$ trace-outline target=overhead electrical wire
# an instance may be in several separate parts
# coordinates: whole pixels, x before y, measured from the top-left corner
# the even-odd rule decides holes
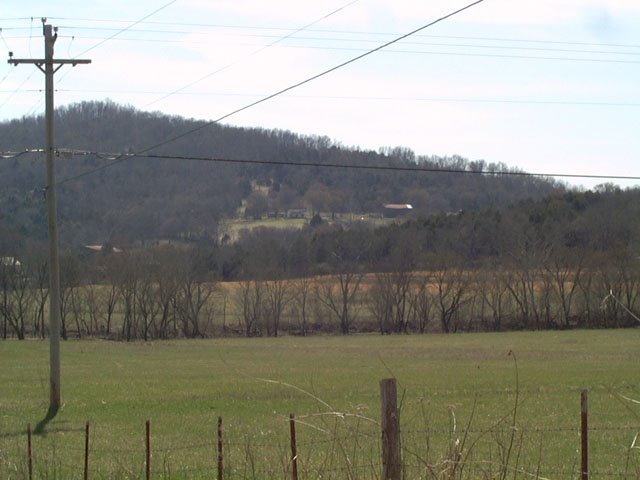
[[[535,60],[610,63],[633,64],[640,63],[640,60],[629,60],[610,58],[553,56],[518,55],[443,51],[423,50],[407,50],[387,49],[384,53],[395,54],[447,55],[456,56]],[[636,57],[640,56],[640,51],[633,52],[597,50],[563,49],[532,47],[522,47],[495,45],[483,45],[443,43],[407,42],[407,45],[453,48],[466,48],[496,50],[511,50],[536,52],[565,53],[612,56],[627,56]],[[367,51],[363,48],[351,47],[341,47],[325,45],[288,45],[284,44],[277,47],[284,48],[337,51]],[[149,43],[171,43],[208,44],[208,42],[201,42],[164,39],[120,38],[115,40],[126,42]],[[239,61],[226,65],[182,87],[171,92],[171,94],[180,92],[216,74],[236,65]],[[280,37],[280,39],[267,45],[245,44],[245,46],[258,46],[259,48],[245,57],[240,61],[273,46],[288,37]],[[364,42],[371,43],[375,40],[323,39],[316,39],[330,41]],[[75,36],[59,35],[59,38],[69,38],[73,40]],[[99,39],[92,37],[83,37],[84,40]],[[145,107],[164,99],[164,97],[153,102]],[[306,40],[304,37],[297,40]]]
[[[271,161],[206,157],[149,154],[149,151],[161,147],[204,129],[233,115],[276,97],[381,50],[480,3],[485,0],[478,0],[466,6],[408,33],[394,39],[338,65],[235,110],[215,120],[211,121],[135,153],[119,154],[106,154],[97,152],[60,150],[60,154],[91,155],[111,161],[107,164],[59,181],[58,186],[105,169],[132,158],[153,158],[157,159],[214,162],[281,165],[306,167],[418,172],[464,174],[480,174],[492,176],[516,176],[601,179],[606,180],[640,180],[639,176],[603,175],[548,173],[532,173],[516,171],[482,172],[464,170],[417,167],[362,165],[352,165],[282,161]],[[609,103],[587,102],[575,102],[576,104],[591,105],[609,105]],[[470,101],[451,99],[422,99],[428,101]],[[22,152],[12,152],[15,156],[42,150],[35,149]],[[80,55],[115,37],[116,33]],[[518,100],[495,101],[505,103],[520,103]],[[152,13],[154,13],[177,1],[174,0]],[[572,42],[544,42],[548,43],[579,44]],[[617,53],[615,52],[585,52],[589,53]],[[525,102],[529,103],[557,103],[555,102]],[[638,106],[638,104],[625,104],[625,106]],[[509,47],[486,47],[490,48],[511,48]],[[622,63],[640,63],[628,61]],[[574,102],[557,102],[563,104]],[[122,29],[120,34],[128,29]],[[513,41],[527,41],[525,40],[509,40]],[[518,56],[504,56],[509,58]],[[281,38],[287,38],[293,34]],[[621,47],[626,45],[615,45]],[[548,58],[554,60],[559,58]]]
[[[0,152],[0,159],[9,159],[16,158],[29,153],[42,153],[46,151],[44,149],[36,148],[29,148],[31,149],[26,149],[18,151],[14,151]]]
[[[421,38],[434,38],[464,40],[477,40],[498,42],[546,44],[569,46],[610,47],[640,49],[640,45],[579,42],[566,42],[543,40],[517,39],[494,37],[480,37],[429,35],[415,35]],[[417,41],[413,42],[406,42],[407,45],[419,45],[456,47],[545,51],[568,53],[585,53],[619,55],[640,55],[640,52],[619,51],[546,48],[529,46],[525,47],[498,45],[486,45],[422,42]],[[303,30],[314,33],[340,33],[352,35],[357,35],[361,32],[338,31],[311,29],[309,27],[354,3],[359,0],[355,0],[350,3],[312,23],[296,30],[260,27],[252,27],[270,31],[277,30],[291,31],[285,36],[270,34],[230,34],[234,36],[257,38],[276,38],[276,41],[261,47],[267,48],[293,36]],[[177,43],[191,44],[208,43],[204,41],[183,40],[162,38],[120,38],[116,40],[138,42]],[[295,40],[314,41],[328,41],[371,43],[378,42],[374,39],[322,37],[300,37],[296,36]],[[128,33],[148,33],[204,35],[208,35],[208,32],[146,30],[127,29]],[[96,29],[96,27],[84,27],[62,26],[66,30],[89,30]],[[114,34],[108,37],[82,37],[86,40],[91,39],[104,41],[116,38]],[[372,35],[391,35],[386,33],[368,33]],[[117,29],[117,36],[123,33],[124,29]],[[59,35],[60,38],[66,38],[66,35]],[[116,30],[112,27],[105,30]]]
[[[173,3],[169,2],[153,12],[123,28],[119,28],[115,34],[101,40],[98,44],[85,51],[86,52],[109,40],[113,39],[124,32],[155,32],[147,29],[135,29],[134,26],[142,24],[151,25],[173,25],[230,28],[239,28],[263,30],[284,30],[290,33],[261,48],[267,48],[303,30],[320,33],[340,33],[352,35],[394,35],[386,32],[357,32],[341,30],[319,29],[308,28],[318,22],[317,21],[296,30],[279,27],[264,27],[209,24],[197,24],[170,22],[148,21],[144,20]],[[640,63],[630,60],[621,60],[597,58],[543,57],[537,56],[482,54],[459,52],[441,52],[386,49],[387,53],[419,54],[465,56],[483,56],[487,57],[538,60],[610,63]],[[640,55],[640,52],[633,52],[592,50],[540,48],[534,47],[518,47],[499,45],[483,45],[444,43],[404,42],[408,45],[424,45],[460,48],[475,48],[520,50],[607,55]],[[629,48],[640,48],[640,45],[558,41],[488,37],[433,35],[417,33],[414,37],[421,38],[437,38],[547,44],[572,45]],[[163,97],[144,106],[148,106],[172,95],[176,94],[208,77],[206,76],[178,89],[163,94]],[[375,42],[371,39],[331,38],[318,37],[313,39],[331,41],[356,42]],[[333,47],[294,45],[288,45],[287,48],[307,48],[341,50],[350,50],[344,47]],[[59,17],[63,20],[74,20],[98,22],[125,22],[122,20],[86,19],[75,19],[67,17]],[[96,29],[115,30],[107,27],[78,27],[68,26],[67,29]],[[168,40],[146,39],[133,39],[138,42],[153,42],[160,41],[179,42],[179,40]],[[195,32],[156,30],[162,33],[193,33]],[[274,37],[274,35],[260,34],[246,34],[253,37]],[[359,0],[355,0],[322,18],[325,18]],[[5,27],[5,30],[27,29],[25,27]],[[297,40],[309,40],[309,37],[296,37]],[[6,41],[3,36],[0,28],[0,35],[6,46]],[[362,51],[353,47],[351,51]],[[29,19],[33,22],[33,17],[23,17]],[[61,81],[67,75],[62,75]],[[60,34],[60,38],[67,37]],[[30,110],[35,111],[37,106]],[[31,24],[29,31],[33,28]],[[129,40],[120,38],[118,40]]]
[[[133,22],[129,25],[119,30],[115,33],[107,38],[101,39],[101,41],[73,57],[76,58],[83,56],[89,52],[97,48],[107,42],[113,39],[136,25],[168,7],[178,0],[172,0],[157,9],[138,20]],[[61,83],[64,79],[68,73],[64,73],[57,83]]]
[[[432,34],[416,34],[415,36],[419,38],[442,38],[472,40],[484,40],[506,42],[518,42],[552,44],[568,45],[601,46],[633,48],[640,48],[640,44],[628,44],[593,42],[580,42],[501,37],[471,36],[435,35]],[[274,31],[278,30],[287,31],[291,31],[294,29],[283,27],[266,27],[251,25],[238,25],[170,22],[152,21],[137,22],[146,25],[158,25],[211,28],[230,29],[263,30],[269,30]],[[347,30],[325,29],[306,29],[310,32],[325,33],[337,33],[353,35],[375,35],[396,37],[399,33],[393,32],[359,31]],[[126,20],[114,19],[95,19],[68,17],[50,17],[51,19],[93,22],[100,23],[130,23]],[[158,33],[182,33],[197,34],[201,32],[188,31],[188,32],[165,30],[158,30]],[[69,28],[82,28],[91,29],[95,27],[66,27]],[[30,19],[27,17],[23,19],[14,19],[19,20]],[[107,30],[114,30],[114,28],[110,28]],[[139,30],[132,29],[134,32]]]
[[[57,185],[67,183],[113,166],[133,157],[141,155],[160,147],[167,145],[211,126],[233,115],[258,105],[328,74],[368,56],[434,25],[454,16],[473,7],[483,2],[485,0],[477,0],[473,2],[409,32],[366,52],[303,80],[228,113],[212,121],[210,121],[163,141],[145,148],[134,154],[121,154],[116,156],[113,161],[103,166],[95,168],[81,174],[65,178],[57,182]]]
[[[0,103],[0,109],[1,109],[7,104],[9,100],[21,90],[22,86],[28,82],[35,73],[35,70],[31,72],[17,88],[13,90],[11,94],[3,101],[5,102]]]
[[[135,153],[141,155],[160,147],[167,145],[211,126],[233,115],[258,105],[328,74],[368,56],[415,34],[471,8],[483,2],[485,0],[477,0],[469,4],[428,23],[364,53],[296,83],[244,106],[234,110],[212,121],[207,122],[195,128],[190,129],[180,134],[158,143],[145,148]],[[77,179],[108,168],[131,158],[132,154],[121,154],[110,163],[104,166],[96,168],[82,174],[65,178],[57,182],[57,184],[67,183]]]
[[[533,60],[552,60],[565,61],[586,62],[609,63],[632,64],[639,64],[640,60],[623,60],[617,59],[595,58],[560,57],[538,56],[516,55],[480,53],[450,52],[451,51],[430,51],[408,50],[387,50],[383,53],[419,54],[424,55],[440,55],[455,56],[474,57],[497,58],[522,59]],[[362,51],[362,49],[346,47],[323,47],[286,45],[281,47],[282,48],[312,49],[323,50],[348,51]]]
[[[11,47],[9,46],[3,34],[3,28],[0,28],[0,39],[3,43],[8,52],[12,51]],[[1,86],[8,77],[13,70],[12,68],[9,68],[2,78],[0,80],[0,84]],[[2,92],[5,93],[7,92]]]
[[[569,53],[587,53],[621,55],[640,55],[640,51],[635,52],[631,51],[589,50],[571,48],[545,48],[537,46],[482,45],[463,43],[451,43],[428,41],[405,42],[406,45],[416,45],[479,48],[547,51]],[[463,40],[477,40],[509,43],[528,43],[569,46],[622,48],[631,49],[640,49],[640,45],[631,45],[596,43],[564,42],[507,39],[479,37],[427,36],[420,36],[424,38],[435,38]],[[367,38],[343,38],[317,36],[313,37],[302,37],[296,36],[294,40],[307,41],[366,43],[377,43],[378,40]],[[204,44],[209,42],[204,41],[157,38],[122,38],[118,40],[138,42],[198,44]],[[269,39],[276,37],[277,41],[263,46],[268,47],[291,37],[306,28],[302,27],[285,36],[269,34],[232,34],[232,36]],[[100,39],[103,37],[83,37],[87,39]],[[193,34],[193,32],[179,32]],[[209,35],[203,31],[202,35]],[[307,31],[314,32],[312,29]],[[165,33],[159,31],[156,33]]]
[[[308,24],[284,36],[278,38],[274,41],[254,51],[237,61],[226,65],[216,70],[169,93],[147,104],[142,108],[148,107],[184,90],[210,77],[236,65],[240,62],[261,52],[269,48],[318,23],[328,18],[341,11],[358,2],[360,0],[353,0],[348,3],[319,18]]]
[[[571,178],[615,180],[640,181],[640,176],[600,174],[572,174],[552,172],[528,172],[516,170],[498,171],[485,171],[430,167],[417,166],[348,164],[325,162],[309,162],[245,159],[180,155],[169,155],[134,153],[110,153],[84,150],[66,149],[56,149],[56,155],[68,159],[74,156],[92,156],[104,160],[111,160],[111,162],[101,166],[57,182],[58,186],[95,173],[113,166],[127,159],[141,158],[146,159],[192,161],[215,163],[250,164],[340,169],[421,173],[480,175],[496,177],[529,177],[552,178]],[[19,151],[0,152],[0,159],[11,159],[30,153],[45,153],[43,148],[31,148]]]
[[[143,149],[137,153],[145,153],[183,138],[204,129],[236,114],[272,99],[294,89],[306,84],[353,63],[413,35],[421,31],[456,15],[473,7],[483,2],[485,0],[477,0],[469,4],[407,33],[366,52],[319,73],[264,97],[260,99],[230,112],[214,120],[180,134],[156,144]]]
[[[300,167],[329,168],[352,170],[384,171],[422,173],[455,174],[480,175],[500,177],[501,176],[564,178],[603,179],[604,180],[625,180],[640,181],[640,176],[593,174],[572,174],[548,172],[528,172],[516,170],[508,171],[483,171],[443,168],[416,166],[348,164],[325,162],[311,162],[226,158],[183,155],[167,155],[136,153],[118,154],[81,150],[60,150],[55,151],[60,156],[66,157],[79,156],[93,156],[105,160],[113,160],[104,165],[65,179],[58,182],[59,185],[87,176],[110,167],[127,159],[141,158],[146,159],[192,161],[216,163],[252,164]],[[30,152],[44,151],[40,150],[30,150]]]
[[[0,28],[0,38],[5,46],[8,52],[9,52],[12,50],[8,44],[3,34],[3,28]]]
[[[549,52],[600,55],[623,56],[640,56],[640,52],[596,50],[550,48],[515,46],[493,45],[480,45],[453,43],[414,42],[406,42],[405,45],[454,48],[465,48],[495,50],[510,50],[540,52]],[[291,48],[336,51],[366,51],[366,48],[348,47],[336,47],[328,45],[308,44],[283,44],[278,47],[283,48]],[[205,41],[190,41],[167,39],[129,38],[118,38],[119,41],[128,42],[183,44],[210,44]],[[584,58],[550,57],[541,57],[521,55],[515,56],[504,55],[508,58],[541,59],[595,61],[608,61],[617,62],[615,60]],[[296,37],[296,40],[306,41],[308,40],[334,42],[346,42],[375,43],[375,40]],[[448,54],[451,52],[442,52],[419,50],[400,50],[388,49],[385,53]],[[266,45],[256,44],[245,44],[242,46],[259,46],[258,50],[247,55],[243,60],[290,37],[280,37],[275,41]],[[219,69],[177,90],[178,92],[195,84],[238,63],[234,62]],[[477,53],[457,53],[457,55],[495,57],[500,55]],[[75,38],[75,36],[60,35],[59,38]],[[94,37],[83,37],[84,40],[99,39]],[[638,63],[631,61],[627,61],[623,63]]]
[[[178,0],[172,0],[145,16],[139,20],[134,22],[105,39],[91,47],[85,50],[81,53],[77,55],[77,57],[82,56],[93,50],[97,48],[106,42],[116,37],[122,33],[126,31],[161,11],[165,9],[176,2]]]

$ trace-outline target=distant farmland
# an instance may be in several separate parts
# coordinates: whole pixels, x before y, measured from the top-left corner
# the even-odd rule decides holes
[[[216,339],[126,343],[91,340],[62,343],[62,386],[63,406],[55,418],[41,426],[42,434],[33,436],[35,478],[82,478],[85,421],[91,422],[90,478],[144,478],[144,423],[151,420],[152,478],[215,478],[215,434],[218,415],[223,418],[225,431],[225,478],[289,478],[289,413],[298,416],[298,450],[300,478],[371,479],[380,477],[378,381],[393,376],[398,379],[401,407],[402,453],[407,478],[500,478],[505,471],[509,478],[577,478],[580,464],[580,390],[589,389],[591,478],[640,478],[640,450],[634,440],[640,432],[640,396],[640,329],[397,336],[378,335]],[[48,345],[45,341],[0,341],[0,479],[26,478],[26,424],[35,427],[45,416],[48,398]],[[455,476],[446,477],[456,458],[458,462]]]

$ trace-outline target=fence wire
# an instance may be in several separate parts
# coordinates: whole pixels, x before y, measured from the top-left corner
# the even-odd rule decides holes
[[[575,479],[580,477],[580,416],[577,407],[572,414],[548,412],[522,422],[508,414],[496,419],[481,417],[467,423],[460,417],[457,422],[441,414],[436,421],[418,415],[401,417],[401,456],[405,479],[426,480],[456,479],[464,480],[508,478],[521,479]],[[321,479],[379,480],[382,469],[380,427],[374,422],[360,422],[356,417],[345,417],[335,421],[301,414],[296,439],[298,478]],[[292,464],[288,417],[277,416],[275,424],[256,434],[256,425],[245,425],[237,419],[223,427],[223,468],[225,480],[291,478]],[[600,408],[591,410],[588,429],[590,448],[590,479],[640,479],[640,416],[615,417],[606,403],[599,402]],[[150,451],[152,479],[216,478],[218,463],[217,425],[212,420],[208,439],[152,422]],[[91,425],[88,455],[90,478],[145,478],[145,428],[142,422],[138,425],[115,426]],[[64,430],[32,438],[32,461],[35,478],[81,478],[84,462],[84,425],[65,425]],[[4,432],[0,440],[0,479],[27,478],[26,428],[24,432]]]

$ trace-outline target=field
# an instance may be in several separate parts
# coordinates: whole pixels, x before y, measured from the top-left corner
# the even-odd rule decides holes
[[[300,218],[272,218],[252,219],[238,218],[238,219],[222,222],[219,225],[220,236],[228,235],[231,241],[237,241],[242,230],[246,230],[250,231],[257,228],[264,227],[272,229],[284,229],[299,230],[309,225],[310,218],[298,219]],[[358,214],[348,213],[339,213],[332,216],[331,213],[324,212],[320,214],[324,221],[330,223],[340,222],[349,223],[360,221],[366,221],[367,225],[378,227],[398,222],[398,219],[393,219],[380,217],[367,213]]]
[[[62,407],[55,417],[44,423],[48,399],[48,342],[32,341],[0,341],[0,479],[26,478],[26,424],[41,431],[33,437],[35,478],[82,478],[85,421],[91,424],[90,478],[144,478],[144,421],[151,420],[153,478],[215,478],[215,438],[217,417],[222,416],[225,428],[225,478],[288,478],[289,414],[294,412],[299,420],[297,427],[300,478],[380,478],[379,431],[379,380],[397,377],[401,404],[402,453],[407,478],[539,478],[578,478],[580,459],[580,390],[589,389],[591,478],[640,478],[640,450],[633,440],[640,432],[640,405],[628,399],[640,400],[640,329],[612,330],[394,336],[373,335],[183,340],[147,343],[121,343],[95,340],[69,341],[62,344]]]

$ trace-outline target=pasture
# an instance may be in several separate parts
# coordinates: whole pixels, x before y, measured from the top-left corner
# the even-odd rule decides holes
[[[589,389],[591,478],[640,478],[640,441],[634,442],[640,428],[640,389],[640,329],[619,330],[558,331],[436,335],[376,335],[214,339],[129,343],[94,340],[72,340],[62,343],[62,407],[54,418],[44,423],[48,400],[48,342],[38,341],[0,341],[0,479],[26,478],[26,424],[41,425],[33,440],[35,478],[82,478],[85,421],[90,421],[90,478],[144,478],[144,420],[151,420],[153,478],[215,478],[215,438],[217,417],[223,417],[225,432],[225,478],[288,478],[289,414],[294,412],[299,420],[297,427],[300,478],[371,479],[380,477],[379,382],[381,378],[397,377],[401,407],[402,455],[407,478],[578,478],[580,459],[580,390]]]

